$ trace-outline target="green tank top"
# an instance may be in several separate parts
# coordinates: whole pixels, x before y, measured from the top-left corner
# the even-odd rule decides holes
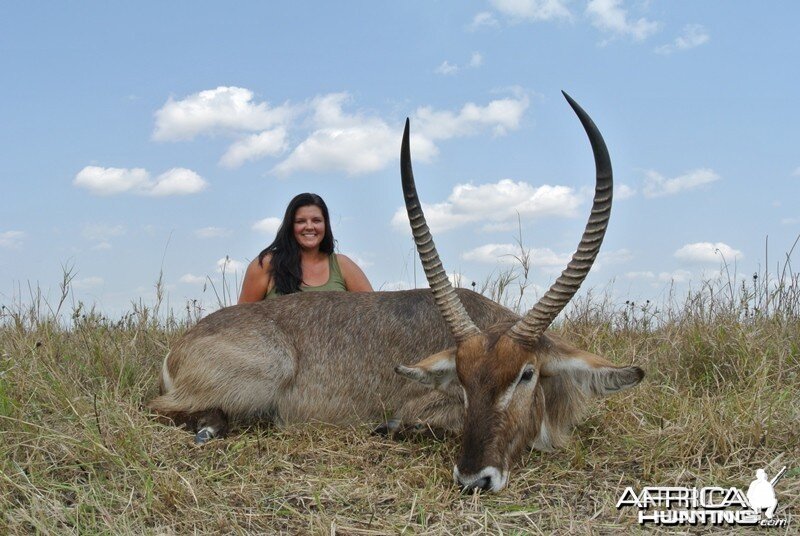
[[[335,254],[329,255],[329,277],[327,282],[322,285],[316,286],[308,286],[301,283],[300,288],[300,292],[322,291],[348,291]],[[270,299],[282,295],[275,286],[266,294],[265,299]]]

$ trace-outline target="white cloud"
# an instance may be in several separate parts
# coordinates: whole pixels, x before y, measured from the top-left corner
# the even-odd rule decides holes
[[[618,183],[614,185],[614,200],[625,200],[634,197],[636,194],[636,190],[626,185]]]
[[[456,185],[446,201],[434,204],[422,204],[428,224],[433,231],[444,231],[472,222],[484,221],[490,223],[501,223],[516,219],[518,215],[524,220],[540,217],[550,216],[571,217],[576,215],[582,198],[570,187],[545,185],[534,187],[524,182],[515,182],[509,179],[504,179],[498,182],[481,185],[463,184]],[[397,229],[407,230],[409,225],[405,207],[400,207],[392,217],[392,223]]]
[[[461,259],[486,263],[494,263],[498,262],[510,264],[514,262],[513,255],[519,255],[519,247],[512,244],[494,244],[493,243],[483,245],[465,252],[461,255]]]
[[[690,271],[684,270],[679,269],[671,272],[661,272],[658,276],[658,280],[663,283],[686,283],[690,281],[692,277],[692,273]]]
[[[345,92],[317,97],[312,103],[314,114],[312,121],[314,129],[304,141],[297,145],[287,158],[275,166],[272,171],[279,176],[287,176],[298,171],[325,172],[341,172],[353,176],[374,172],[383,169],[398,158],[397,141],[400,137],[400,124],[392,128],[381,118],[360,113],[350,114],[342,109],[351,99]],[[412,120],[414,125],[411,142],[416,160],[426,161],[433,157],[438,151],[434,141],[472,134],[481,128],[490,128],[497,136],[518,127],[522,115],[528,106],[528,97],[524,95],[517,98],[498,99],[482,107],[469,102],[457,114],[449,111],[439,112],[428,107],[418,108]]]
[[[141,168],[128,169],[124,168],[106,168],[95,166],[87,166],[77,173],[72,185],[80,188],[84,188],[94,195],[107,196],[125,193],[133,193],[139,195],[162,196],[192,194],[201,191],[207,187],[206,181],[195,172],[185,168],[174,168],[158,176],[155,181],[151,180],[149,172]]]
[[[21,246],[23,238],[25,237],[25,233],[21,231],[5,231],[0,233],[0,247],[12,248],[16,248]]]
[[[223,273],[230,275],[236,273],[244,273],[246,267],[245,263],[231,258],[227,256],[220,259],[216,263],[218,272]]]
[[[286,176],[299,171],[323,172],[328,171],[340,171],[352,176],[373,172],[382,169],[397,157],[397,141],[400,137],[398,131],[390,127],[382,119],[361,114],[346,114],[342,108],[345,102],[350,100],[349,94],[341,93],[317,97],[311,104],[315,111],[313,121],[315,130],[291,152],[289,156],[273,168],[273,172],[280,176]]]
[[[282,222],[280,218],[273,217],[269,217],[258,221],[252,225],[252,230],[271,236],[275,236]]]
[[[191,284],[195,285],[204,284],[206,281],[206,277],[202,276],[198,276],[190,273],[187,273],[180,277],[179,281],[183,283]]]
[[[253,132],[265,130],[288,122],[296,111],[287,104],[273,108],[267,103],[254,103],[253,92],[245,88],[220,86],[215,89],[202,91],[177,101],[170,98],[166,104],[155,113],[156,121],[153,139],[163,141],[190,140],[200,134],[213,134],[219,132]]]
[[[129,169],[121,168],[106,168],[95,166],[85,166],[76,176],[73,182],[75,186],[89,190],[92,194],[104,196],[119,194],[132,191],[143,191],[150,185],[150,174],[144,169],[140,168]]]
[[[472,22],[466,27],[470,31],[475,31],[481,28],[486,27],[496,27],[500,25],[497,20],[492,13],[488,12],[480,12],[474,16]]]
[[[483,55],[477,52],[473,52],[471,56],[470,61],[468,65],[472,68],[477,68],[483,65]]]
[[[446,60],[436,68],[435,73],[447,76],[456,74],[463,69],[457,64],[452,64]],[[477,52],[473,52],[468,63],[466,65],[467,68],[480,68],[483,64],[483,55]]]
[[[112,225],[100,223],[92,223],[83,226],[81,233],[83,237],[89,240],[101,242],[106,241],[112,237],[123,236],[126,232],[126,228],[122,225]]]
[[[416,110],[414,121],[415,127],[422,137],[432,140],[441,140],[473,134],[479,128],[492,128],[494,135],[503,135],[508,131],[518,128],[522,117],[530,104],[527,95],[522,94],[514,98],[497,99],[484,106],[480,106],[473,103],[466,103],[457,114],[450,111],[436,111],[429,107],[421,107]]]
[[[702,25],[696,24],[689,24],[684,27],[682,33],[671,43],[663,45],[655,49],[656,53],[667,55],[677,51],[685,51],[699,46],[708,42],[710,38],[706,30]]]
[[[650,280],[655,278],[657,276],[651,271],[632,271],[624,274],[625,278],[633,280],[641,279]]]
[[[621,6],[623,0],[590,0],[587,5],[586,11],[595,27],[614,36],[628,36],[640,42],[659,30],[659,23],[640,18],[635,21],[629,21],[627,10]]]
[[[445,75],[452,75],[456,74],[459,70],[458,65],[454,65],[445,60],[436,68],[435,73]]]
[[[230,236],[232,232],[228,229],[217,227],[210,226],[199,229],[194,232],[195,236],[203,239],[223,237]]]
[[[794,176],[800,176],[800,167],[797,167],[792,174]]]
[[[461,273],[457,272],[451,272],[446,274],[451,285],[455,288],[469,288],[473,280],[467,276]]]
[[[712,263],[717,263],[722,260],[729,262],[742,259],[743,255],[741,251],[734,249],[730,246],[721,242],[714,243],[706,242],[686,244],[675,252],[674,256],[679,259],[691,262]]]
[[[184,168],[173,168],[157,177],[154,183],[147,188],[147,195],[159,197],[174,195],[185,195],[197,193],[205,189],[208,185],[206,181],[194,171]]]
[[[100,287],[100,286],[104,285],[104,278],[97,276],[90,276],[78,279],[74,279],[71,283],[72,287],[77,290],[88,290]]]
[[[628,262],[634,258],[633,254],[627,249],[623,248],[616,250],[608,251],[602,250],[599,254],[595,266],[602,264],[620,264]]]
[[[627,272],[624,276],[626,279],[651,281],[655,285],[663,283],[685,283],[691,280],[692,274],[690,271],[679,269],[671,272],[661,272],[657,274],[651,271],[639,271]]]
[[[514,244],[485,244],[461,254],[462,259],[491,264],[497,263],[511,265],[519,264],[518,258],[521,253],[519,246]],[[530,262],[533,267],[543,269],[547,272],[559,271],[567,265],[571,258],[571,254],[559,254],[548,248],[530,248],[526,250],[530,255]]]
[[[287,134],[286,129],[282,127],[277,128],[249,136],[238,141],[231,145],[221,159],[220,164],[227,167],[234,168],[241,166],[245,162],[259,159],[265,156],[275,156],[280,154],[286,150],[287,146]]]
[[[107,241],[103,241],[92,246],[91,249],[94,250],[101,251],[108,250],[112,249],[112,245],[111,243]]]
[[[800,218],[794,217],[789,217],[787,218],[782,218],[781,220],[781,224],[784,225],[794,225],[800,223]]]
[[[674,195],[684,191],[692,190],[720,179],[719,175],[715,173],[712,169],[704,168],[700,168],[688,172],[675,178],[667,179],[657,172],[651,170],[646,172],[646,178],[643,193],[645,197],[651,198]]]
[[[491,0],[492,6],[497,10],[510,18],[515,20],[538,21],[544,21],[556,19],[570,19],[572,15],[566,5],[565,0]]]

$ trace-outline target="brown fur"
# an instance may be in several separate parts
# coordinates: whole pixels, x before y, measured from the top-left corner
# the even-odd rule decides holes
[[[599,356],[578,350],[550,333],[524,347],[504,334],[519,316],[484,297],[467,290],[456,291],[473,321],[483,332],[456,346],[428,290],[397,292],[357,293],[300,293],[268,301],[225,308],[203,319],[172,347],[165,361],[170,381],[160,380],[162,393],[148,404],[152,411],[196,427],[207,421],[227,429],[227,419],[265,418],[279,422],[319,421],[332,423],[380,422],[393,417],[392,431],[421,424],[438,430],[463,431],[459,471],[475,472],[488,465],[507,471],[514,457],[529,444],[546,450],[563,444],[590,396],[603,395],[638,383],[644,373],[635,367],[619,368]],[[524,366],[536,372],[530,384],[519,379]],[[401,375],[421,381],[411,382],[394,372],[399,364]],[[464,409],[464,392],[469,406]]]

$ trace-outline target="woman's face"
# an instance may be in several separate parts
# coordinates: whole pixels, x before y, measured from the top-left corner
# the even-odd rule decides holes
[[[319,247],[324,237],[326,223],[321,209],[315,205],[307,205],[297,209],[294,216],[294,237],[301,248],[305,250],[317,250]]]

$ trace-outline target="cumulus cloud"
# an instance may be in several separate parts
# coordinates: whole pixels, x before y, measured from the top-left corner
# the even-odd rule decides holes
[[[81,233],[83,237],[89,240],[102,242],[108,240],[113,237],[121,236],[126,233],[126,228],[122,225],[114,225],[99,223],[91,223],[83,226]]]
[[[190,273],[187,273],[180,277],[179,280],[180,282],[195,285],[204,284],[206,281],[206,277],[202,276],[198,276]]]
[[[492,243],[477,247],[461,254],[462,259],[491,264],[497,263],[514,265],[518,263],[517,257],[521,254],[519,246],[514,244],[496,244]],[[530,261],[535,268],[544,268],[546,272],[558,271],[564,268],[571,258],[571,254],[559,254],[548,248],[531,248],[526,251],[530,254]]]
[[[153,182],[146,190],[147,195],[159,197],[175,195],[185,195],[197,193],[203,190],[207,187],[207,182],[199,175],[194,171],[184,168],[174,168],[156,177],[154,184]]]
[[[160,141],[190,140],[201,134],[214,134],[220,132],[253,132],[266,130],[289,121],[296,110],[287,104],[272,108],[267,102],[255,103],[253,92],[245,88],[220,86],[215,89],[201,91],[179,100],[169,99],[167,103],[155,113],[156,121],[153,139]]]
[[[634,197],[636,194],[636,190],[624,184],[615,183],[614,188],[614,200],[625,200]]]
[[[462,67],[457,64],[452,64],[446,60],[439,65],[435,71],[437,74],[446,75],[454,75],[463,69]],[[469,61],[466,65],[466,68],[477,68],[483,66],[483,55],[475,51],[471,56]]]
[[[194,194],[208,187],[206,181],[194,171],[184,168],[174,168],[160,175],[154,180],[150,178],[150,174],[147,170],[140,168],[127,169],[123,168],[106,168],[95,166],[87,166],[78,172],[73,182],[74,186],[86,189],[94,195],[107,196],[129,193],[140,195],[162,196]]]
[[[150,184],[150,176],[148,172],[141,168],[128,169],[122,168],[106,168],[95,166],[85,166],[76,176],[73,182],[75,186],[89,190],[92,194],[104,196],[114,195],[131,191],[142,191]]]
[[[633,259],[633,255],[628,249],[622,248],[622,249],[607,251],[603,250],[600,252],[596,262],[596,266],[602,264],[619,264],[626,263]]]
[[[529,100],[526,95],[522,94],[515,97],[494,100],[485,106],[480,106],[473,103],[467,103],[456,113],[449,111],[438,111],[428,107],[421,107],[417,109],[414,115],[415,128],[419,130],[421,135],[431,141],[449,139],[455,137],[471,134],[482,128],[490,128],[495,135],[504,135],[510,130],[517,129],[523,116],[529,105]]]
[[[97,276],[90,276],[82,278],[72,280],[71,285],[74,289],[79,290],[88,290],[100,287],[104,285],[104,278]]]
[[[587,5],[586,12],[595,27],[616,37],[630,37],[637,41],[642,41],[659,30],[659,23],[640,18],[635,21],[629,20],[627,10],[622,7],[622,0],[590,0]]]
[[[229,229],[211,226],[210,226],[199,229],[197,229],[194,233],[196,237],[204,239],[224,237],[232,235]]]
[[[280,176],[286,176],[299,171],[340,171],[350,176],[372,172],[382,169],[395,158],[399,133],[378,117],[361,114],[349,114],[343,111],[343,105],[351,100],[347,93],[337,93],[316,98],[312,103],[314,110],[314,131],[292,151],[288,157],[273,168],[273,172]]]
[[[569,19],[573,16],[567,7],[565,0],[491,0],[492,6],[499,12],[513,20],[526,21],[545,21],[557,19]]]
[[[688,50],[704,44],[708,42],[710,37],[706,30],[702,25],[696,24],[689,24],[684,27],[681,34],[671,43],[663,45],[655,49],[657,53],[665,55],[671,54],[675,52]]]
[[[480,185],[464,184],[456,185],[445,202],[423,205],[427,221],[433,231],[444,231],[472,222],[481,222],[496,223],[514,220],[519,216],[525,220],[547,216],[574,217],[582,199],[571,187],[546,185],[534,187],[524,182],[516,182],[509,179],[504,179],[498,182]],[[407,230],[409,225],[405,207],[400,207],[392,217],[392,223],[397,229]]]
[[[352,100],[346,92],[317,97],[312,103],[314,111],[312,122],[313,130],[308,137],[295,147],[286,159],[276,165],[272,171],[279,176],[286,176],[299,171],[323,172],[340,171],[351,177],[380,170],[397,160],[397,141],[401,134],[399,126],[391,127],[382,118],[362,113],[347,113],[343,106]],[[427,161],[437,153],[436,141],[472,134],[481,129],[491,129],[497,136],[518,127],[522,115],[528,106],[528,97],[523,95],[516,98],[498,99],[485,106],[468,103],[457,113],[446,111],[440,112],[428,107],[419,108],[412,117],[414,127],[411,140],[416,160]]]
[[[684,191],[693,190],[701,186],[711,183],[720,179],[719,175],[715,173],[712,169],[704,168],[700,168],[688,172],[677,177],[668,179],[657,172],[651,170],[646,172],[645,184],[643,188],[644,197],[651,198],[674,195]]]
[[[650,280],[656,277],[655,273],[651,271],[632,271],[624,274],[625,279],[637,280],[641,279]]]
[[[690,281],[692,277],[692,273],[689,271],[680,269],[670,272],[661,272],[658,276],[658,280],[663,283],[686,283]]]
[[[219,259],[216,264],[218,272],[228,274],[228,275],[237,273],[241,274],[245,272],[246,267],[245,263],[231,258],[227,256],[226,257]]]
[[[9,231],[0,232],[0,247],[11,248],[16,248],[21,246],[23,238],[25,237],[25,232],[13,230]]]
[[[280,218],[273,217],[269,217],[258,221],[252,225],[252,230],[271,236],[275,236],[282,222]]]
[[[467,27],[467,30],[471,31],[475,31],[481,28],[488,27],[496,27],[500,25],[497,20],[491,12],[480,12],[474,16],[471,22]]]
[[[640,280],[651,281],[655,285],[663,283],[685,283],[690,281],[692,277],[692,272],[685,270],[679,269],[674,271],[668,272],[667,271],[656,273],[649,271],[636,271],[628,272],[623,276],[627,279],[632,280]]]
[[[459,66],[449,63],[446,59],[436,68],[435,73],[445,75],[451,75],[456,74],[459,70]]]
[[[712,243],[708,242],[700,242],[698,243],[686,244],[675,252],[674,256],[679,259],[690,262],[707,263],[717,263],[722,260],[729,262],[742,259],[743,255],[741,251],[737,250],[726,244],[721,242]]]
[[[234,168],[241,166],[245,162],[259,159],[268,156],[275,156],[280,154],[286,150],[287,146],[287,130],[281,126],[272,130],[266,131],[246,137],[232,144],[220,160],[220,164],[227,167]]]

